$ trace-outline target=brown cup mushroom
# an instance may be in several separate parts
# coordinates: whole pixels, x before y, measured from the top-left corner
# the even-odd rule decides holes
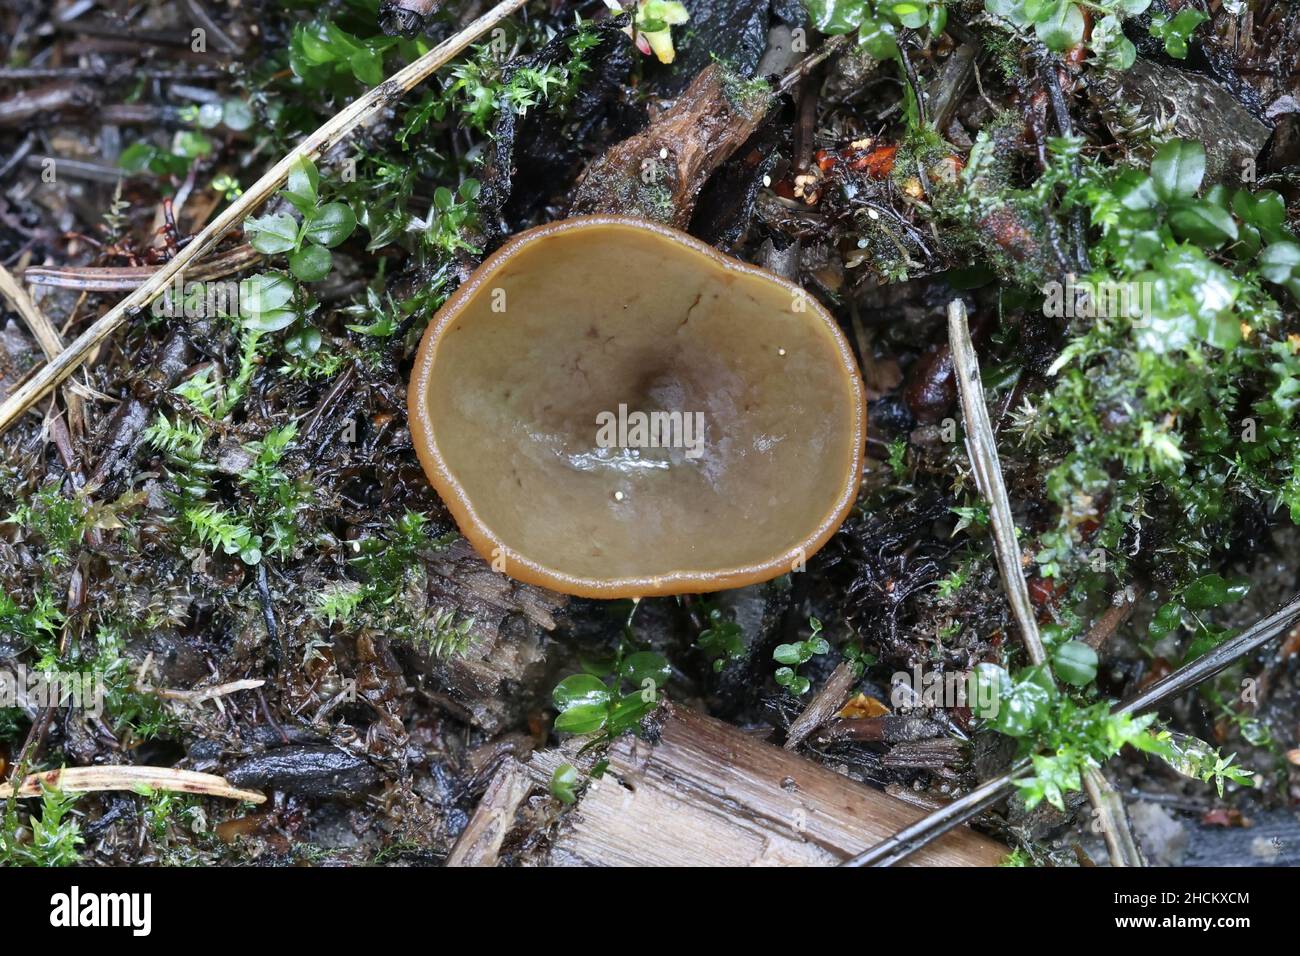
[[[763,581],[793,570],[824,545],[849,513],[859,486],[866,420],[863,386],[849,346],[831,316],[800,288],[665,226],[613,215],[562,220],[518,234],[485,261],[436,314],[424,336],[409,385],[409,426],[422,466],[471,544],[494,568],[522,581],[582,597],[615,598],[713,591]]]

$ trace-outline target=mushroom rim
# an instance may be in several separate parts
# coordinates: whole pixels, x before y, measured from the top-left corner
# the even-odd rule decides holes
[[[421,339],[407,389],[408,427],[422,469],[474,550],[489,563],[505,558],[508,578],[581,598],[612,599],[655,597],[720,591],[772,580],[815,555],[841,526],[857,500],[863,470],[867,421],[865,388],[848,340],[828,311],[800,286],[764,269],[733,258],[680,230],[655,222],[627,216],[597,214],[571,217],[536,226],[514,235],[488,256],[437,312]],[[441,337],[472,297],[524,244],[556,234],[601,226],[610,226],[652,231],[693,251],[724,270],[772,282],[801,297],[832,338],[837,356],[851,386],[853,439],[847,476],[834,503],[818,524],[799,544],[765,561],[721,570],[678,570],[659,575],[602,579],[577,576],[545,566],[509,548],[478,515],[467,492],[447,466],[434,438],[426,398]]]

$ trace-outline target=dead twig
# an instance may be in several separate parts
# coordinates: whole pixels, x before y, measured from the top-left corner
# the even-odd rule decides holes
[[[156,688],[153,692],[163,698],[191,704],[197,704],[244,690],[250,690],[262,687],[266,681],[259,679],[243,679],[212,686],[188,690],[180,689]]]
[[[1095,650],[1099,650],[1102,646],[1129,617],[1136,605],[1136,599],[1133,587],[1128,587],[1113,596],[1112,605],[1103,612],[1081,640]]]
[[[847,36],[841,35],[832,38],[823,43],[818,50],[801,61],[780,79],[776,87],[776,92],[782,94],[787,93],[806,77],[822,62],[846,49],[849,41]]]
[[[148,280],[84,331],[69,347],[0,403],[0,434],[7,430],[26,410],[80,366],[106,338],[157,298],[186,267],[210,251],[218,241],[286,182],[290,172],[302,158],[316,158],[348,136],[360,124],[386,108],[443,66],[488,30],[524,5],[525,0],[503,0],[454,35],[341,110],[282,158]]]
[[[0,265],[0,294],[21,317],[37,341],[48,360],[53,361],[65,348],[62,338],[51,322],[35,305],[26,292],[7,269]]]
[[[977,356],[971,336],[964,302],[957,298],[948,305],[950,342],[966,429],[966,446],[980,491],[990,508],[996,555],[1003,583],[1019,626],[1027,652],[1033,665],[1043,665],[1047,660],[1020,559],[1020,547],[999,460],[996,441],[984,397]],[[1136,848],[1121,801],[1097,770],[1085,782],[1085,788],[1097,813],[1097,821],[1103,828],[1112,863],[1116,866],[1140,866],[1145,864]]]
[[[979,491],[990,507],[995,554],[1003,583],[1031,663],[1038,666],[1047,660],[1032,604],[1022,570],[1017,536],[997,451],[996,441],[984,399],[977,356],[971,336],[964,303],[958,299],[951,301],[948,311],[950,342],[967,433],[965,443]]]
[[[158,271],[158,267],[145,266],[133,267],[101,267],[33,266],[24,270],[23,279],[30,285],[76,289],[80,291],[99,292],[130,291],[140,287]],[[256,264],[263,257],[247,243],[197,265],[185,276],[188,280],[205,281],[224,277]]]
[[[1088,767],[1081,774],[1084,789],[1097,813],[1097,821],[1106,843],[1111,861],[1123,861],[1117,865],[1136,867],[1145,866],[1145,862],[1131,832],[1122,798],[1097,767]]]
[[[497,771],[464,831],[463,831],[444,864],[449,867],[492,867],[497,865],[501,846],[514,823],[517,810],[533,788],[534,782],[525,767],[513,757],[507,757]]]
[[[117,790],[139,792],[140,788],[205,795],[255,803],[263,803],[267,798],[260,792],[235,788],[222,777],[210,774],[160,767],[118,765],[66,768],[27,775],[16,790],[9,784],[0,785],[0,799],[39,797],[45,789],[76,793]]]
[[[794,750],[812,733],[828,722],[839,709],[856,679],[852,664],[846,661],[839,664],[827,682],[799,716],[790,725],[784,746],[785,750]]]

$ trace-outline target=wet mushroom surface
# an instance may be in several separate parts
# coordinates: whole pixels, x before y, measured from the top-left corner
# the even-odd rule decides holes
[[[520,580],[583,596],[618,597],[709,591],[770,579],[797,566],[825,543],[852,507],[858,486],[865,428],[863,388],[849,347],[831,317],[802,291],[767,272],[729,258],[671,228],[622,217],[577,217],[522,232],[487,260],[430,323],[417,357],[409,392],[411,428],[423,467],[474,547],[498,569]]]

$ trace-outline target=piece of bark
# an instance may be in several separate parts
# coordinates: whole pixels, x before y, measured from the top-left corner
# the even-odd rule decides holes
[[[553,837],[548,863],[554,865],[725,866],[782,865],[835,865],[924,816],[924,811],[747,734],[733,726],[667,702],[651,720],[659,732],[654,743],[626,736],[609,748],[607,771],[584,791],[576,807],[568,812]],[[993,866],[1001,862],[1008,850],[995,841],[960,827],[908,859],[910,865]],[[555,750],[535,754],[528,766],[539,786],[545,785],[558,765],[572,759]]]
[[[733,77],[716,63],[702,70],[671,108],[640,133],[621,142],[590,164],[577,186],[571,208],[571,215],[610,213],[656,220],[684,230],[690,222],[699,194],[709,176],[749,138],[766,115],[772,100],[771,92]]]
[[[841,707],[856,678],[852,664],[846,661],[838,665],[827,682],[802,713],[789,727],[784,748],[793,751],[813,732],[827,723]]]
[[[544,635],[556,627],[555,615],[567,602],[565,596],[516,582],[492,570],[462,539],[428,562],[429,607],[453,610],[459,620],[473,618],[468,648],[443,660],[417,652],[420,668],[430,678],[430,691],[458,715],[492,734],[518,722],[530,705],[544,674]]]
[[[534,786],[534,780],[521,763],[511,757],[503,761],[485,792],[465,829],[461,834],[444,864],[449,867],[492,867],[497,865],[501,845],[512,827],[519,807]]]

